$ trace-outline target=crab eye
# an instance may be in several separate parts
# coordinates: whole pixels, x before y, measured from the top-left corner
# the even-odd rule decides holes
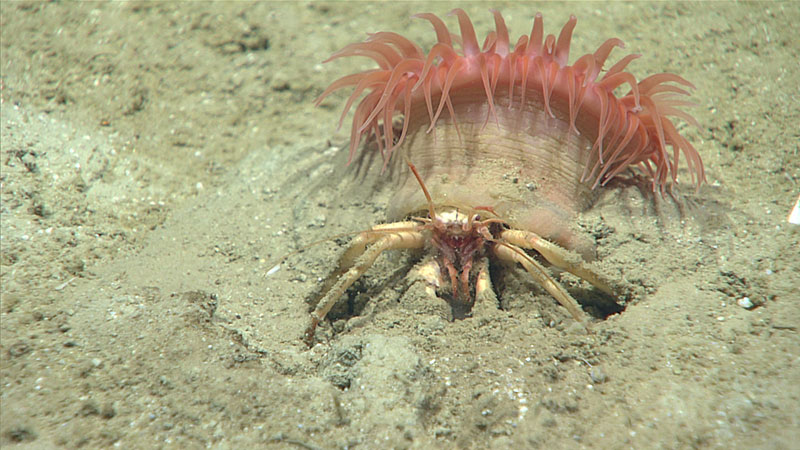
[[[481,220],[481,216],[479,214],[476,214],[475,216],[474,214],[473,221],[479,221]]]

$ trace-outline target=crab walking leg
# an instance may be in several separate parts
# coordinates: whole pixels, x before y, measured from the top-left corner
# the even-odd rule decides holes
[[[420,223],[409,221],[375,225],[368,231],[361,232],[351,241],[349,246],[344,253],[340,256],[337,267],[325,280],[322,284],[320,291],[323,295],[331,290],[335,283],[354,265],[356,261],[365,251],[367,246],[385,237],[391,232],[409,231],[416,230]]]
[[[482,297],[486,296],[490,297],[494,297],[494,294],[488,269],[488,261],[485,257],[481,257],[478,263],[478,273],[475,286],[476,290],[476,302],[478,297]]]
[[[338,279],[320,300],[315,309],[311,314],[311,321],[304,335],[304,339],[309,346],[313,343],[314,333],[317,326],[347,289],[371,267],[379,255],[386,250],[423,248],[425,243],[425,237],[423,233],[414,229],[420,225],[411,221],[391,224],[386,224],[374,227],[373,231],[379,231],[383,228],[379,235],[371,231],[363,233],[356,238],[353,244],[345,253],[340,261],[340,268],[336,271],[341,273]],[[387,230],[392,229],[409,228],[413,227],[411,231],[402,231],[392,232]],[[373,245],[369,245],[370,241],[374,241]],[[342,266],[348,268],[342,271]]]
[[[544,267],[526,254],[523,250],[516,246],[507,243],[503,244],[499,243],[493,246],[493,250],[496,256],[504,260],[521,264],[529,274],[563,306],[570,312],[574,319],[582,323],[587,323],[586,316],[577,303],[567,291],[557,282],[552,278]]]
[[[529,231],[517,230],[512,229],[503,231],[500,236],[504,241],[515,245],[519,247],[535,250],[549,262],[560,269],[565,270],[588,282],[597,288],[606,293],[613,296],[614,294],[607,282],[601,278],[601,276],[588,267],[583,259],[577,254],[552,243]]]
[[[439,264],[434,259],[430,258],[415,267],[409,275],[412,279],[415,278],[421,280],[424,284],[425,291],[428,296],[432,298],[437,298],[436,291],[441,287],[442,283],[441,270]]]
[[[419,226],[419,222],[407,221],[384,224],[380,224],[372,227],[371,230],[360,233],[357,237],[352,240],[349,247],[341,256],[336,271],[332,273],[329,279],[337,280],[343,274],[349,270],[360,256],[365,252],[367,246],[385,237],[393,231],[411,231],[416,230]],[[330,285],[324,285],[323,292],[326,292],[330,287]]]
[[[408,273],[407,280],[409,282],[407,290],[403,295],[405,296],[416,291],[423,295],[428,301],[423,302],[414,306],[414,314],[420,314],[437,316],[446,321],[453,322],[453,311],[451,305],[446,301],[437,295],[438,290],[445,284],[443,271],[439,263],[433,255],[429,255],[422,262],[418,264]]]
[[[489,260],[484,256],[478,261],[478,272],[475,285],[475,304],[473,308],[474,315],[487,316],[498,311],[498,301],[491,282],[489,271]]]

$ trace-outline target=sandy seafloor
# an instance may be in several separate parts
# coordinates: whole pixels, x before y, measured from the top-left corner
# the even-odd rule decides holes
[[[630,292],[623,312],[596,321],[589,335],[519,268],[496,265],[493,270],[502,309],[451,323],[406,275],[420,255],[389,252],[350,290],[332,325],[321,327],[319,344],[309,351],[301,342],[309,305],[349,239],[337,238],[292,257],[273,275],[265,276],[275,259],[313,241],[383,222],[390,197],[375,164],[345,168],[348,132],[335,130],[344,94],[314,109],[312,100],[336,77],[371,66],[366,59],[319,64],[330,53],[377,30],[400,31],[428,48],[436,38],[427,22],[408,17],[415,12],[447,13],[455,4],[190,3],[46,3],[5,1],[0,4],[2,37],[2,176],[2,307],[0,311],[0,443],[3,447],[250,448],[791,448],[800,442],[800,230],[785,219],[800,190],[800,78],[797,3],[676,3],[466,4],[481,39],[493,25],[489,6],[502,9],[513,38],[529,31],[535,11],[543,11],[547,33],[557,33],[571,12],[578,16],[571,61],[614,35],[628,44],[610,58],[614,62],[629,51],[644,55],[630,66],[637,78],[661,71],[674,71],[697,84],[692,111],[702,129],[683,128],[706,162],[708,181],[698,192],[683,184],[673,198],[658,198],[630,185],[603,190],[600,202],[577,220],[596,240],[600,268]],[[574,278],[559,277],[579,301],[589,302],[593,291]]]

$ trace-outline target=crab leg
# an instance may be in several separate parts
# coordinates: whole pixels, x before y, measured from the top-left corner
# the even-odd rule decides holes
[[[606,281],[602,279],[600,275],[587,266],[586,262],[577,254],[565,249],[542,238],[533,232],[513,229],[503,231],[500,235],[502,240],[522,248],[531,249],[535,250],[549,262],[560,269],[565,270],[588,282],[597,288],[606,293],[613,296],[614,294],[611,288]]]
[[[478,262],[478,272],[475,284],[475,303],[473,310],[475,316],[487,316],[498,311],[498,301],[491,282],[489,271],[489,262],[487,257],[482,256]]]
[[[516,246],[508,243],[497,243],[493,248],[495,255],[504,260],[521,264],[529,274],[563,306],[570,312],[574,319],[582,323],[588,322],[585,313],[581,310],[578,304],[566,290],[559,283],[554,280],[543,266],[526,254],[523,250]]]
[[[311,321],[305,332],[304,339],[309,346],[313,343],[315,329],[347,289],[371,267],[379,255],[386,250],[422,248],[425,244],[425,235],[417,229],[420,225],[415,222],[400,222],[389,224],[383,224],[359,235],[340,259],[339,267],[330,280],[335,280],[330,288],[319,301],[315,309],[311,314]],[[405,229],[410,231],[388,231],[393,229]]]
[[[409,275],[413,279],[415,278],[421,280],[424,284],[424,288],[427,295],[432,298],[437,298],[436,291],[441,287],[442,283],[441,270],[439,264],[433,259],[428,259],[413,268]]]
[[[340,257],[336,270],[329,275],[323,284],[321,292],[328,292],[336,281],[355,264],[356,260],[365,252],[367,246],[389,235],[390,232],[397,231],[416,230],[420,223],[410,221],[375,225],[368,231],[361,232],[352,240],[348,248]]]

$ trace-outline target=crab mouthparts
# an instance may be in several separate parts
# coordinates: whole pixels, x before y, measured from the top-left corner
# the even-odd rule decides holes
[[[467,304],[471,304],[473,300],[470,295],[470,276],[476,254],[483,248],[484,240],[482,236],[476,232],[464,234],[452,234],[445,232],[435,233],[433,244],[439,251],[441,258],[441,268],[450,277],[453,298],[462,300]]]

